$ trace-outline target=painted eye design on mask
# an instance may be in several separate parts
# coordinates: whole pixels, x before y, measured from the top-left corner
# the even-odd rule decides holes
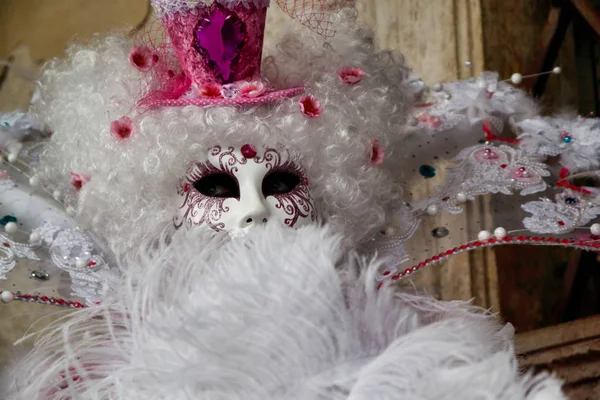
[[[264,178],[262,184],[262,190],[264,197],[289,193],[293,191],[301,182],[302,178],[295,174],[287,171],[274,171],[267,174]]]
[[[227,198],[240,198],[240,192],[237,180],[229,174],[225,173],[213,173],[204,176],[198,179],[193,183],[193,187],[201,194],[208,197]]]

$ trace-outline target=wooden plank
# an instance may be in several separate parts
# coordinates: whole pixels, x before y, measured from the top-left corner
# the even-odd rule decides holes
[[[516,337],[515,343],[517,353],[523,355],[552,348],[558,346],[565,345],[580,341],[594,339],[600,337],[600,315],[562,324],[519,334]]]

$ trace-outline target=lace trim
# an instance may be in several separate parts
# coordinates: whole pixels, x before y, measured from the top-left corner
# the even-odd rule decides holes
[[[253,6],[257,8],[265,8],[269,6],[270,0],[152,0],[152,5],[156,13],[159,18],[170,17],[178,13],[184,14],[189,12],[193,12],[200,5],[207,7],[212,6],[215,2],[229,9],[233,9],[242,6],[246,8]]]

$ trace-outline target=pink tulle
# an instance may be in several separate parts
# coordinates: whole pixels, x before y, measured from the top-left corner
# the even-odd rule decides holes
[[[333,26],[333,22],[337,14],[345,10],[353,14],[356,14],[356,0],[274,0],[280,8],[291,17],[306,27],[326,38],[334,36],[336,31]]]

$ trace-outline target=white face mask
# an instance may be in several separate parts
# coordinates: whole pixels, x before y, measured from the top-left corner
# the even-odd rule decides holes
[[[182,226],[211,228],[216,231],[227,231],[234,235],[244,234],[251,228],[269,221],[274,221],[292,227],[297,227],[309,224],[316,220],[315,208],[309,191],[307,179],[301,166],[292,160],[288,151],[272,148],[256,149],[250,145],[245,145],[240,148],[230,147],[226,149],[217,146],[210,150],[206,162],[191,164],[178,189],[177,198],[178,207],[174,222],[177,228]]]

